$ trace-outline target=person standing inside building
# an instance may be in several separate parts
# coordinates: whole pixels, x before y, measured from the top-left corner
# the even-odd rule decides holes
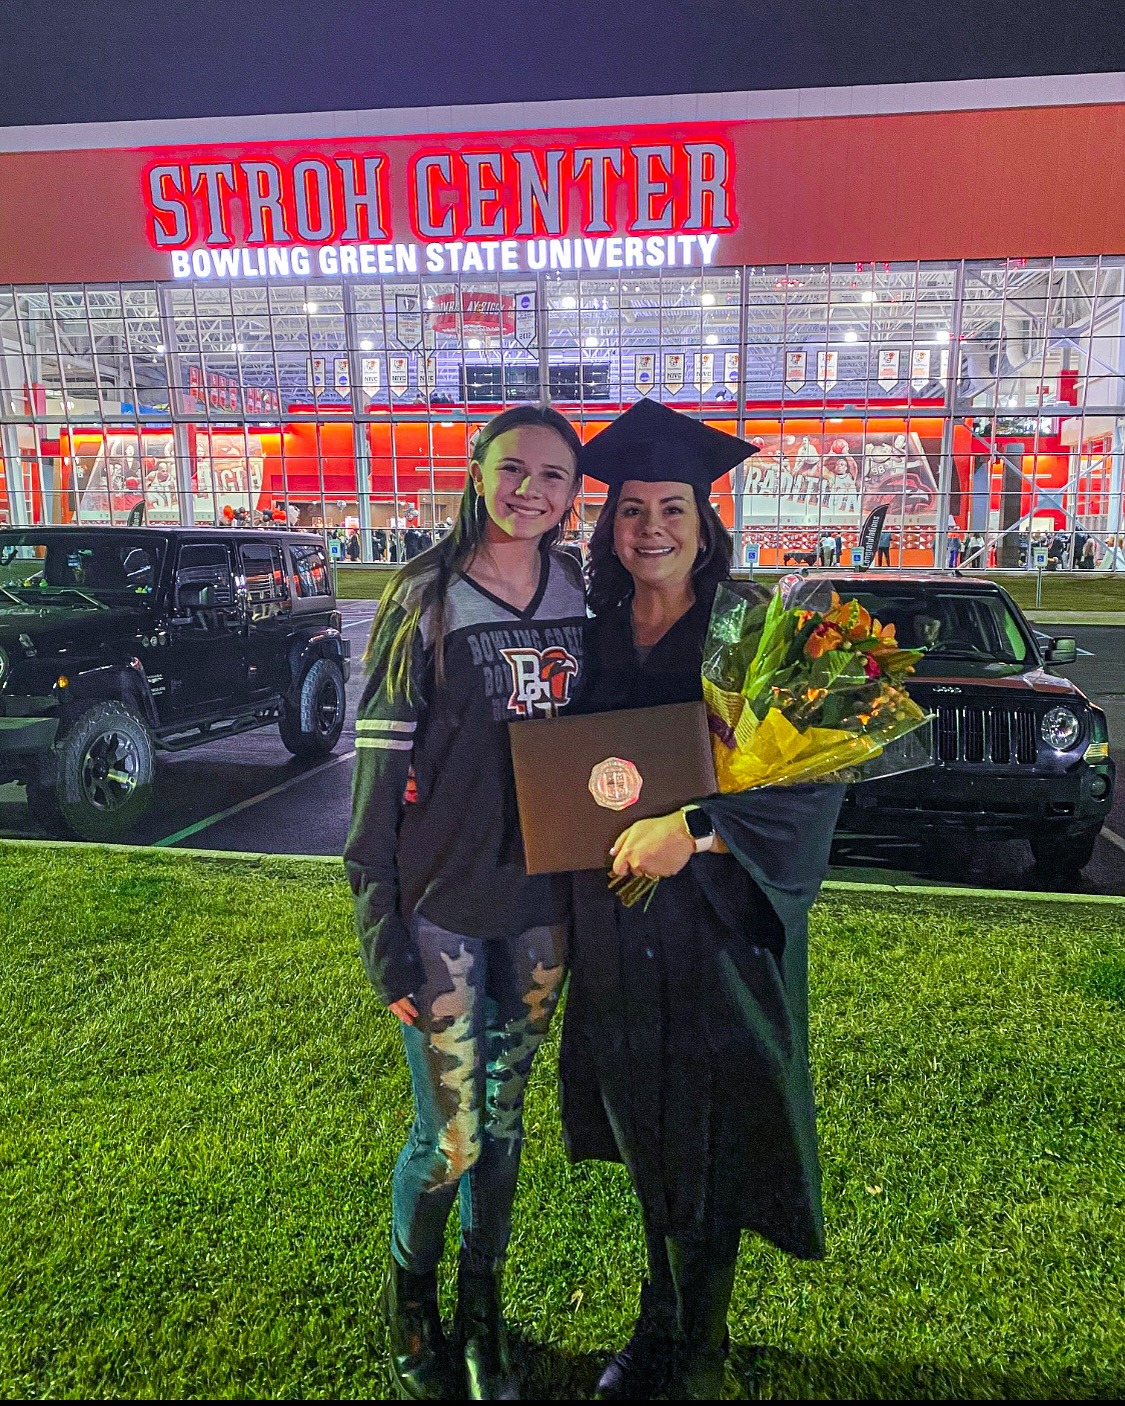
[[[844,787],[823,785],[706,798],[665,816],[626,824],[612,850],[614,871],[662,878],[648,905],[622,906],[600,870],[575,876],[571,980],[561,1054],[563,1126],[571,1158],[624,1162],[640,1205],[649,1265],[634,1336],[609,1362],[597,1386],[600,1399],[718,1399],[728,1350],[727,1316],[742,1229],[753,1229],[790,1254],[813,1259],[824,1252],[813,1098],[807,1060],[806,916],[822,880]],[[610,488],[589,548],[590,605],[594,613],[581,706],[589,714],[700,700],[703,643],[715,593],[731,572],[732,541],[708,499],[711,482],[754,450],[747,443],[644,399],[586,443],[579,466]]]
[[[892,535],[890,529],[884,528],[880,531],[874,564],[890,567],[891,563],[890,555],[892,543]]]
[[[546,1035],[566,969],[568,885],[564,878],[526,875],[506,731],[509,719],[551,716],[565,709],[581,678],[586,615],[580,570],[555,547],[577,495],[579,439],[571,424],[551,408],[520,406],[496,416],[478,435],[457,519],[449,535],[394,574],[375,616],[367,659],[370,671],[358,711],[352,821],[345,852],[365,970],[378,995],[399,1020],[414,1093],[414,1127],[393,1171],[391,1249],[384,1294],[393,1374],[400,1393],[415,1399],[517,1399],[502,1312],[501,1274],[509,1240],[522,1141],[522,1102],[534,1055]],[[456,1359],[441,1331],[437,1277],[449,1212],[460,1199]]]
[[[1106,540],[1106,549],[1099,565],[1101,570],[1125,571],[1125,536],[1119,537],[1110,535]]]

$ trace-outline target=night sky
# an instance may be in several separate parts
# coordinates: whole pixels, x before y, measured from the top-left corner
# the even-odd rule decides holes
[[[0,125],[515,101],[1125,70],[1124,0],[899,0],[679,0],[319,0],[144,0],[3,0],[0,11]]]

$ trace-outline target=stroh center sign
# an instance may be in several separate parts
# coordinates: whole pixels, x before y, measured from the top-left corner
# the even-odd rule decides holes
[[[372,144],[327,154],[157,159],[146,168],[143,189],[149,241],[154,249],[169,255],[172,278],[247,278],[291,275],[488,273],[559,268],[645,268],[714,263],[720,235],[736,228],[732,151],[714,136],[687,140],[659,135],[645,141],[591,140],[401,153]]]

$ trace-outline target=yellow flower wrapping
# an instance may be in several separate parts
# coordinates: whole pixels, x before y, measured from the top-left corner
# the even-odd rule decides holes
[[[772,785],[816,780],[847,767],[856,766],[882,752],[882,745],[866,735],[814,726],[801,733],[778,709],[770,709],[760,723],[740,693],[725,692],[704,678],[703,685],[705,703],[709,711],[730,729],[736,742],[733,748],[712,732],[712,748],[719,791],[724,795]]]

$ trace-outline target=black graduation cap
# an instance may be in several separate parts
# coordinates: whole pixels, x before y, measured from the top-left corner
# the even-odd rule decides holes
[[[713,481],[758,451],[759,447],[648,398],[639,400],[584,445],[579,456],[579,470],[615,488],[629,479],[647,482],[673,481],[687,483],[706,492]]]

